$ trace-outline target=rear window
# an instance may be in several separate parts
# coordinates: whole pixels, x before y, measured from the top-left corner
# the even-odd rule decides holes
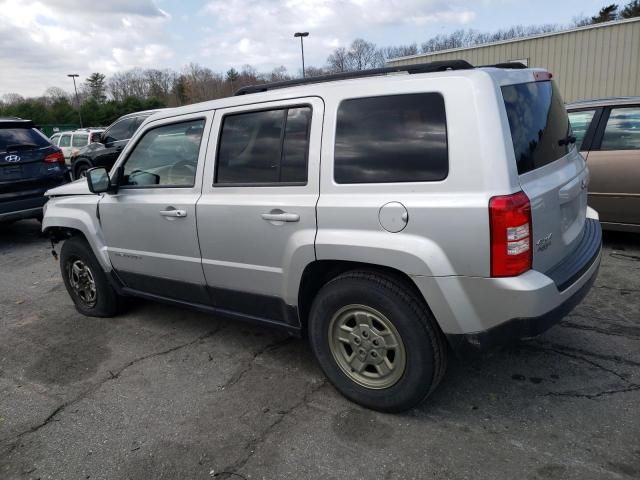
[[[8,128],[4,129],[0,128],[0,151],[6,151],[12,148],[18,148],[28,146],[33,146],[33,148],[41,148],[50,145],[50,141],[42,134],[38,130],[31,128]]]
[[[566,141],[571,132],[571,128],[565,107],[557,88],[552,81],[539,81],[527,83],[503,86],[502,91],[510,128],[517,165],[518,173],[523,174],[546,165],[566,155],[573,146]]]
[[[443,180],[448,174],[447,134],[444,101],[440,93],[412,94],[372,97],[346,100],[341,103],[338,111],[334,159],[334,178],[337,183],[379,183],[402,182],[423,182]]]

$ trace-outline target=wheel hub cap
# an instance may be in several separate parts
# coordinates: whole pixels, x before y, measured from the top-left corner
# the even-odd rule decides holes
[[[393,385],[401,378],[406,366],[406,353],[401,337],[392,322],[386,317],[375,309],[362,305],[348,305],[337,312],[330,322],[329,331],[330,348],[336,362],[344,373],[351,379],[362,386],[373,389],[379,389],[388,388]]]
[[[88,306],[92,307],[96,304],[97,296],[97,292],[94,278],[91,271],[83,261],[78,259],[72,262],[69,271],[69,283],[79,299]]]

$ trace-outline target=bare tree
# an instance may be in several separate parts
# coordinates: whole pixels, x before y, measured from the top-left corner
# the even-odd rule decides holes
[[[325,69],[312,66],[309,66],[305,67],[305,76],[308,77],[316,77],[320,76],[325,75],[328,73]],[[302,77],[302,73],[300,70],[300,75],[299,73],[298,77]]]
[[[384,59],[383,55],[376,47],[375,43],[368,42],[363,39],[358,38],[352,42],[349,51],[350,64],[353,70],[364,70],[366,69],[380,67],[384,65]]]
[[[419,53],[418,48],[416,43],[408,45],[391,46],[381,49],[383,55],[385,59],[403,57],[414,55],[416,55]]]
[[[70,100],[70,94],[62,88],[58,87],[48,87],[43,96],[49,101],[53,103],[54,102],[62,100]]]
[[[342,47],[334,49],[334,52],[330,54],[327,60],[327,70],[332,73],[346,72],[350,70],[350,64],[349,53],[346,48]]]
[[[7,93],[2,96],[2,100],[4,104],[11,105],[15,105],[21,103],[25,101],[24,97],[16,93]]]
[[[162,70],[156,69],[149,69],[144,71],[144,76],[145,76],[148,88],[148,92],[150,96],[165,100],[170,96],[178,75],[174,71],[167,69]]]

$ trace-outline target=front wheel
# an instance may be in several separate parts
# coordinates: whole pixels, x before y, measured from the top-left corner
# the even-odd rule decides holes
[[[86,163],[83,162],[79,164],[74,168],[74,178],[75,180],[86,177],[86,172],[92,167]]]
[[[312,305],[309,320],[309,337],[314,352],[324,372],[336,388],[349,399],[371,409],[389,412],[403,411],[419,405],[438,385],[446,369],[446,343],[433,317],[424,304],[410,288],[394,278],[368,272],[348,272],[328,282],[319,292]]]
[[[105,273],[99,264],[88,243],[82,237],[72,237],[64,242],[60,256],[60,266],[65,286],[74,303],[77,310],[84,315],[100,317],[110,317],[116,315],[122,302],[121,298],[110,284]]]

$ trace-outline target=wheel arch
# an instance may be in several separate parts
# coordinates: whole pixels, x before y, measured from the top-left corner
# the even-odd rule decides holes
[[[96,204],[89,203],[81,205],[66,205],[64,201],[72,201],[70,196],[68,200],[63,198],[48,202],[46,212],[43,219],[42,226],[43,233],[47,235],[56,243],[75,236],[81,236],[86,240],[103,270],[108,272],[112,269],[105,242],[99,222],[96,216]]]
[[[302,330],[306,331],[309,313],[314,299],[322,287],[331,280],[344,273],[351,271],[364,271],[387,277],[407,288],[430,310],[428,303],[410,276],[404,272],[389,266],[354,261],[336,260],[317,260],[308,264],[303,271],[300,281],[298,293],[298,312],[301,324]]]

